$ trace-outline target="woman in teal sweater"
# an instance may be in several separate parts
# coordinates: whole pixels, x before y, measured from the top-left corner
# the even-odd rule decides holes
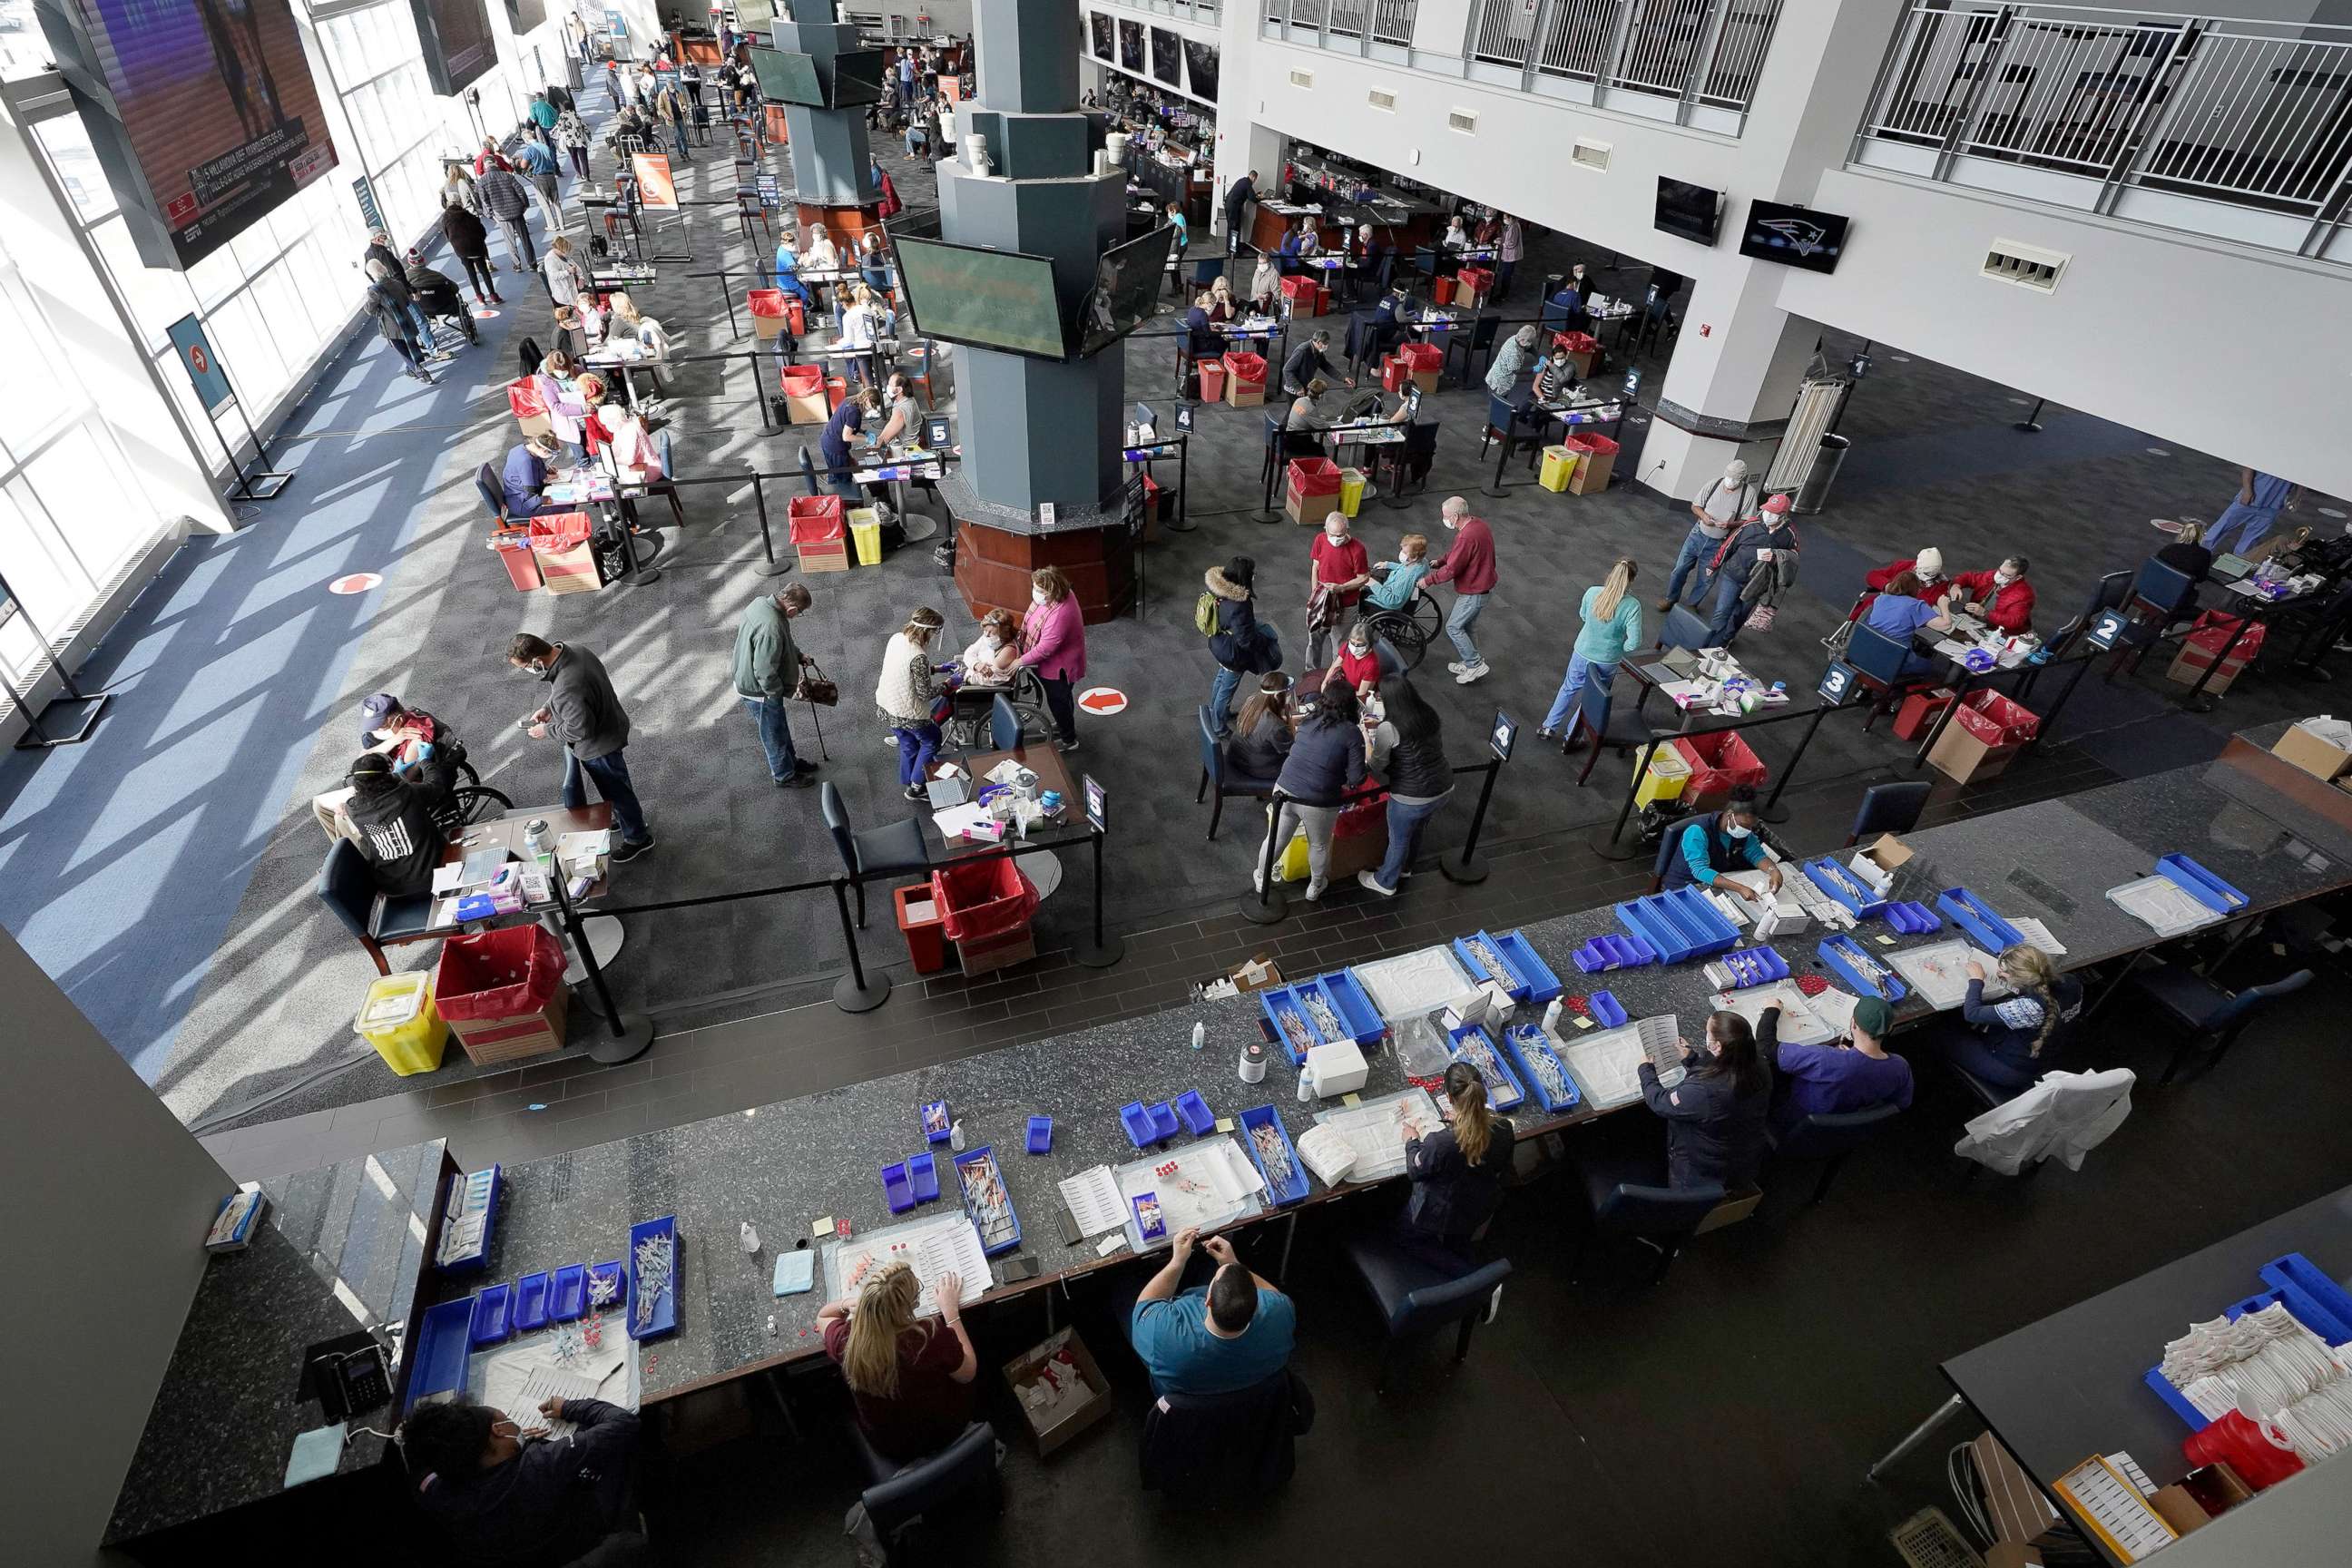
[[[1636,563],[1627,557],[1616,560],[1602,585],[1587,590],[1580,605],[1581,625],[1565,676],[1539,732],[1540,738],[1553,738],[1578,708],[1588,679],[1608,688],[1627,648],[1639,644],[1643,635],[1643,609],[1629,587],[1637,573]]]

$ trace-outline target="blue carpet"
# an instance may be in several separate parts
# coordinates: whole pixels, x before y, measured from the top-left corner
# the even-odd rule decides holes
[[[2049,411],[2040,435],[2021,434],[2008,424],[1955,427],[1856,445],[1836,478],[1835,493],[1848,496],[1878,489],[1900,489],[2007,475],[2041,467],[2073,463],[2139,451],[2150,445],[2150,438],[2141,432],[2085,415]]]

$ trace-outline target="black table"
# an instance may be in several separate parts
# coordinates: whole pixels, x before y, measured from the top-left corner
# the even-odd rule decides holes
[[[1942,1363],[1940,1369],[1956,1392],[1938,1411],[1870,1469],[1871,1479],[1952,1415],[1970,1406],[2064,1513],[2052,1485],[2059,1477],[2093,1456],[2126,1450],[2158,1486],[2179,1480],[2188,1468],[2179,1448],[2188,1427],[2141,1380],[2167,1342],[2263,1287],[2256,1270],[2284,1253],[2299,1251],[2340,1279],[2352,1275],[2352,1187],[2343,1188]],[[2339,1496],[2351,1495],[2339,1476],[2332,1482]],[[2111,1561],[2119,1562],[2087,1531],[2084,1532]],[[2154,1217],[2133,1215],[2125,1223],[2155,1223]],[[2240,1509],[2263,1506],[2260,1498]]]

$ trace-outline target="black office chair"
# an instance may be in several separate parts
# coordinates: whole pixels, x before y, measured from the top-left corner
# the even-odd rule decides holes
[[[432,900],[430,892],[388,896],[379,893],[372,869],[359,847],[348,839],[338,838],[330,848],[315,888],[316,895],[366,951],[382,976],[390,973],[384,948],[428,939]]]
[[[861,930],[867,922],[864,879],[879,874],[929,869],[930,858],[919,820],[908,819],[862,831],[852,829],[838,786],[829,779],[819,785],[823,817],[855,886],[856,923]]]
[[[1460,385],[1469,385],[1473,374],[1473,362],[1484,354],[1486,368],[1491,369],[1502,321],[1498,314],[1480,314],[1474,323],[1470,333],[1465,337],[1456,332],[1449,335],[1454,339],[1447,346],[1446,356],[1449,364],[1457,350],[1462,356]]]
[[[1493,443],[1499,439],[1507,445],[1506,456],[1523,448],[1533,454],[1541,447],[1543,432],[1539,426],[1531,426],[1525,395],[1516,402],[1489,393],[1486,422],[1482,430],[1480,459],[1483,463]]]
[[[1397,477],[1396,484],[1400,494],[1408,479],[1414,483],[1414,493],[1425,492],[1433,465],[1440,425],[1433,419],[1417,419],[1406,424],[1404,441],[1376,448],[1376,465],[1392,465]]]
[[[1197,709],[1202,779],[1196,789],[1196,805],[1213,789],[1213,814],[1206,837],[1213,841],[1221,820],[1223,802],[1228,797],[1267,799],[1275,787],[1276,780],[1230,772],[1216,733],[1217,717],[1207,703]]]
[[[1845,845],[1851,847],[1867,835],[1906,832],[1916,826],[1934,786],[1928,782],[1901,782],[1875,784],[1865,791]]]
[[[1811,1114],[1801,1119],[1783,1135],[1768,1129],[1767,1141],[1775,1161],[1802,1160],[1822,1162],[1822,1171],[1807,1206],[1821,1204],[1850,1152],[1901,1113],[1891,1100],[1853,1112]]]
[[[2217,1066],[2254,1015],[2274,999],[2302,989],[2315,978],[2311,969],[2300,969],[2280,980],[2231,994],[2188,966],[2168,963],[2133,973],[2129,980],[2133,992],[2163,1013],[2178,1032],[2177,1043],[2158,1087],[2168,1086],[2191,1054],[2205,1056],[2209,1070]]]
[[[1156,1400],[1147,1414],[1139,1454],[1142,1488],[1160,1490],[1172,1505],[1210,1509],[1238,1498],[1260,1498],[1286,1484],[1296,1469],[1295,1441],[1312,1429],[1316,1406],[1307,1384],[1287,1368],[1256,1384],[1226,1394],[1201,1395],[1170,1393]]]
[[[1512,1270],[1507,1259],[1496,1259],[1477,1268],[1446,1271],[1381,1236],[1371,1236],[1348,1243],[1348,1257],[1383,1316],[1387,1335],[1375,1384],[1375,1394],[1384,1393],[1398,1342],[1430,1334],[1452,1323],[1459,1323],[1454,1361],[1465,1360],[1475,1326]]]
[[[475,479],[478,492],[493,521],[501,525],[509,521],[503,490],[503,477],[488,463],[478,466]]]
[[[1577,780],[1578,788],[1584,786],[1602,750],[1614,747],[1622,756],[1648,742],[1652,734],[1645,720],[1631,707],[1622,712],[1614,708],[1612,688],[1589,669],[1585,686],[1579,695],[1577,710],[1559,742],[1563,754],[1569,754],[1580,737],[1590,742],[1590,750]]]
[[[1678,603],[1669,609],[1662,625],[1654,646],[1659,648],[1680,648],[1696,650],[1707,646],[1708,623],[1687,605]]]
[[[1858,682],[1875,696],[1864,723],[1864,731],[1873,728],[1877,718],[1891,709],[1904,694],[1934,686],[1934,672],[1906,671],[1906,665],[1912,653],[1907,642],[1898,641],[1858,620],[1852,627],[1843,659],[1854,670]]]
[[[2125,670],[2136,671],[2149,647],[2159,642],[2175,621],[2195,607],[2195,584],[2187,574],[2152,558],[2143,563],[2133,578],[2127,608],[2127,618],[2110,661],[2107,679]]]
[[[931,1547],[950,1539],[940,1527],[950,1517],[958,1524],[975,1517],[995,1518],[1003,1510],[994,1433],[987,1424],[974,1421],[947,1447],[903,1468],[874,1450],[862,1431],[852,1422],[850,1437],[869,1480],[860,1499],[888,1564],[933,1560]],[[952,1538],[960,1545],[969,1539],[960,1532]]]
[[[1227,262],[1223,256],[1213,258],[1199,258],[1194,261],[1192,286],[1194,292],[1208,289],[1218,278],[1223,275]]]
[[[1578,1280],[1588,1247],[1593,1240],[1629,1237],[1657,1255],[1648,1283],[1661,1282],[1682,1249],[1727,1196],[1721,1184],[1707,1184],[1682,1189],[1622,1183],[1607,1171],[1582,1171],[1591,1220],[1591,1229],[1578,1238],[1571,1259],[1570,1281]]]
[[[1662,831],[1657,850],[1654,856],[1653,879],[1649,891],[1654,894],[1662,889],[1664,876],[1672,858],[1679,850],[1679,836],[1689,823],[1704,821],[1717,813],[1709,811],[1686,814],[1667,824]]]

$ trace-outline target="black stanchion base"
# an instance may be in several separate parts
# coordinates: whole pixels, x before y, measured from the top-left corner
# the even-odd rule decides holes
[[[584,1048],[591,1059],[605,1065],[615,1065],[634,1060],[648,1050],[656,1037],[656,1026],[648,1016],[624,1012],[619,1020],[621,1033],[616,1037],[608,1026],[599,1026]]]
[[[756,574],[765,577],[771,577],[786,574],[794,569],[793,563],[766,559],[755,567]]]
[[[112,698],[112,693],[96,693],[79,697],[59,697],[48,704],[35,719],[33,726],[15,742],[15,750],[41,751],[87,742]]]
[[[1779,805],[1759,807],[1759,819],[1769,825],[1778,826],[1790,821],[1793,814],[1789,806]]]
[[[855,974],[844,973],[834,988],[833,996],[835,1005],[844,1012],[855,1015],[871,1011],[880,1006],[891,994],[891,984],[887,975],[870,972],[866,974],[865,989],[859,989]]]
[[[1490,864],[1485,859],[1473,855],[1457,859],[1441,859],[1439,868],[1447,880],[1463,885],[1473,885],[1483,883],[1490,874]]]
[[[652,566],[644,566],[628,573],[625,581],[631,586],[646,586],[659,581],[662,574],[659,568]]]
[[[1269,888],[1262,897],[1255,893],[1244,897],[1238,905],[1238,912],[1254,924],[1271,925],[1282,921],[1287,915],[1287,900],[1278,889]]]
[[[1596,837],[1589,842],[1589,847],[1601,858],[1613,862],[1635,860],[1651,852],[1641,844],[1638,838],[1628,844],[1622,843],[1616,836]]]
[[[2021,433],[2042,433],[2043,427],[2038,421],[2023,420],[2013,423],[2012,428]]]
[[[269,471],[257,471],[241,476],[228,497],[234,501],[275,500],[291,483],[294,477],[291,473]]]
[[[1082,942],[1073,950],[1072,960],[1079,966],[1093,969],[1107,969],[1118,963],[1124,957],[1124,940],[1117,932],[1107,932],[1099,944],[1090,940]]]

